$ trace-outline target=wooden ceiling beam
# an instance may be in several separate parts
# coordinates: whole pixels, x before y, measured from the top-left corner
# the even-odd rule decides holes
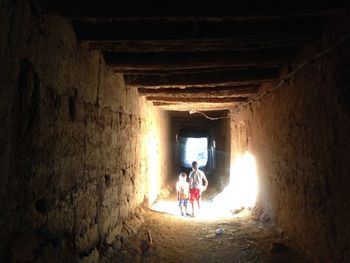
[[[208,17],[175,17],[167,18],[163,17],[143,18],[124,18],[100,20],[99,19],[83,20],[72,20],[72,24],[79,41],[106,41],[129,40],[173,40],[196,39],[220,39],[225,38],[238,39],[244,37],[249,37],[255,39],[262,37],[276,37],[288,35],[295,36],[303,36],[318,35],[321,31],[325,23],[322,16],[310,15],[308,16],[289,16],[267,17],[247,17],[243,18],[225,17],[216,17],[212,18]]]
[[[195,103],[178,103],[160,102],[154,101],[156,102],[152,102],[153,106],[159,107],[159,108],[164,110],[181,111],[194,111],[192,110],[201,111],[208,111],[227,110],[237,105],[237,103],[220,103],[222,104],[214,103],[210,104],[206,103],[207,104]]]
[[[184,89],[176,88],[170,88],[172,89],[167,88],[155,89],[139,88],[138,92],[141,96],[164,97],[169,96],[175,98],[190,98],[194,96],[204,98],[209,98],[213,97],[218,98],[229,97],[248,96],[252,94],[255,94],[259,92],[260,85],[243,85],[245,86],[227,87],[214,87],[206,88],[208,87],[188,88]]]
[[[244,97],[238,97],[218,98],[199,98],[201,97],[184,98],[164,97],[148,96],[145,98],[150,101],[164,102],[181,103],[216,103],[220,104],[224,103],[241,102],[246,102],[248,98]]]
[[[143,87],[179,87],[214,86],[212,85],[221,86],[235,86],[250,83],[254,83],[258,84],[265,81],[270,81],[277,78],[279,74],[279,67],[273,67],[269,68],[237,70],[229,70],[231,69],[207,72],[206,71],[193,73],[176,73],[148,75],[142,74],[124,74],[124,79],[127,86],[140,88]]]
[[[243,37],[235,38],[207,39],[199,39],[169,40],[126,40],[104,41],[84,41],[84,45],[91,49],[112,52],[132,52],[143,53],[172,52],[197,52],[220,51],[228,51],[255,50],[264,48],[299,47],[311,42],[315,37],[312,35],[287,35],[283,34],[276,36]]]
[[[106,63],[116,72],[144,71],[144,73],[153,70],[165,70],[169,69],[173,70],[188,69],[213,68],[224,67],[257,67],[281,65],[288,63],[297,53],[297,48],[293,47],[285,47],[283,48],[273,48],[256,50],[244,51],[209,52],[165,52],[149,53],[111,52],[105,52],[104,55]]]
[[[42,0],[32,1],[38,4],[46,11],[54,12],[66,17],[81,18],[89,18],[136,17],[150,17],[161,16],[166,17],[183,16],[187,17],[216,16],[221,17],[225,16],[250,15],[270,15],[291,14],[320,11],[345,5],[345,1],[333,0],[296,0],[281,3],[277,1],[264,2],[255,0],[237,1],[217,0],[200,4],[196,1],[176,0],[178,1],[131,1],[93,0],[89,1],[83,0],[77,0],[73,1],[69,0],[52,1]]]

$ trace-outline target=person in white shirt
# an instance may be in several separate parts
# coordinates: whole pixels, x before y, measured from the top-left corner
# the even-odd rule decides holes
[[[177,195],[177,199],[179,202],[180,211],[182,216],[186,216],[187,214],[187,206],[189,194],[189,184],[187,181],[187,174],[183,172],[181,173],[180,173],[178,182],[176,184]]]
[[[208,181],[203,171],[199,170],[198,168],[198,164],[195,160],[193,163],[192,161],[192,170],[189,175],[190,192],[190,196],[189,200],[192,206],[192,216],[195,216],[197,213],[195,213],[194,202],[196,201],[198,209],[198,214],[199,214],[201,205],[201,196],[202,192],[206,190],[208,186]],[[204,186],[203,184],[204,181]]]

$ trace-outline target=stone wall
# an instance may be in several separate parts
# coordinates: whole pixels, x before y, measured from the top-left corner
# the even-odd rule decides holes
[[[158,194],[167,166],[163,165],[151,170],[149,165],[154,159],[161,165],[168,159],[168,128],[158,131],[159,127],[169,127],[167,114],[156,110],[145,100],[138,97],[137,90],[125,88],[122,74],[113,74],[106,66],[101,52],[86,50],[80,46],[69,23],[61,17],[40,15],[40,11],[26,1],[2,0],[0,11],[0,52],[1,64],[0,87],[0,146],[1,150],[0,169],[0,199],[1,204],[0,235],[2,239],[0,250],[0,260],[28,261],[59,262],[77,261],[87,255],[103,242],[111,242],[121,230],[123,222],[131,218],[143,202],[149,198],[149,183],[156,183],[151,196]],[[150,139],[154,145],[153,156],[149,156]]]
[[[350,88],[350,51],[349,38],[325,56],[309,63],[291,78],[288,83],[238,112],[233,110],[232,125],[233,155],[240,151],[248,150],[255,156],[259,175],[259,193],[258,206],[264,210],[264,215],[269,217],[304,250],[309,257],[317,262],[347,262],[350,257],[349,251],[350,229],[348,222],[350,215],[350,180],[348,167],[350,162]],[[349,13],[338,11],[333,17],[320,40],[305,48],[293,65],[282,74],[284,77],[304,61],[316,54],[332,46],[339,40],[349,35]]]

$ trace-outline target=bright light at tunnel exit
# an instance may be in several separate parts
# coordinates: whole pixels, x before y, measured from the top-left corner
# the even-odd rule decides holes
[[[208,156],[208,152],[207,147],[208,141],[206,137],[202,137],[204,138],[187,138],[185,156],[185,162],[190,168],[192,163],[195,159],[198,163],[199,167],[205,166],[207,163]]]
[[[235,211],[235,209],[252,207],[255,205],[257,194],[257,181],[256,164],[254,156],[247,151],[245,154],[237,156],[231,168],[230,175],[230,181],[228,186],[219,194],[215,197],[212,204],[213,206],[212,208],[219,212]]]

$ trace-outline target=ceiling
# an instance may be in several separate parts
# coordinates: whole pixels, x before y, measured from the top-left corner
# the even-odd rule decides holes
[[[280,72],[282,67],[291,63],[302,47],[318,39],[327,21],[327,9],[339,7],[343,1],[324,1],[292,1],[281,3],[277,1],[268,2],[248,1],[239,4],[232,1],[216,1],[210,5],[190,3],[184,1],[172,2],[131,1],[121,4],[114,1],[87,2],[83,1],[51,3],[39,0],[39,4],[45,11],[57,13],[69,19],[75,31],[78,40],[91,49],[101,50],[107,64],[115,73],[123,73],[127,88],[134,87],[138,89],[139,94],[161,109],[177,111],[207,111],[226,110],[248,101],[260,93],[265,83],[276,83],[280,78]]]

